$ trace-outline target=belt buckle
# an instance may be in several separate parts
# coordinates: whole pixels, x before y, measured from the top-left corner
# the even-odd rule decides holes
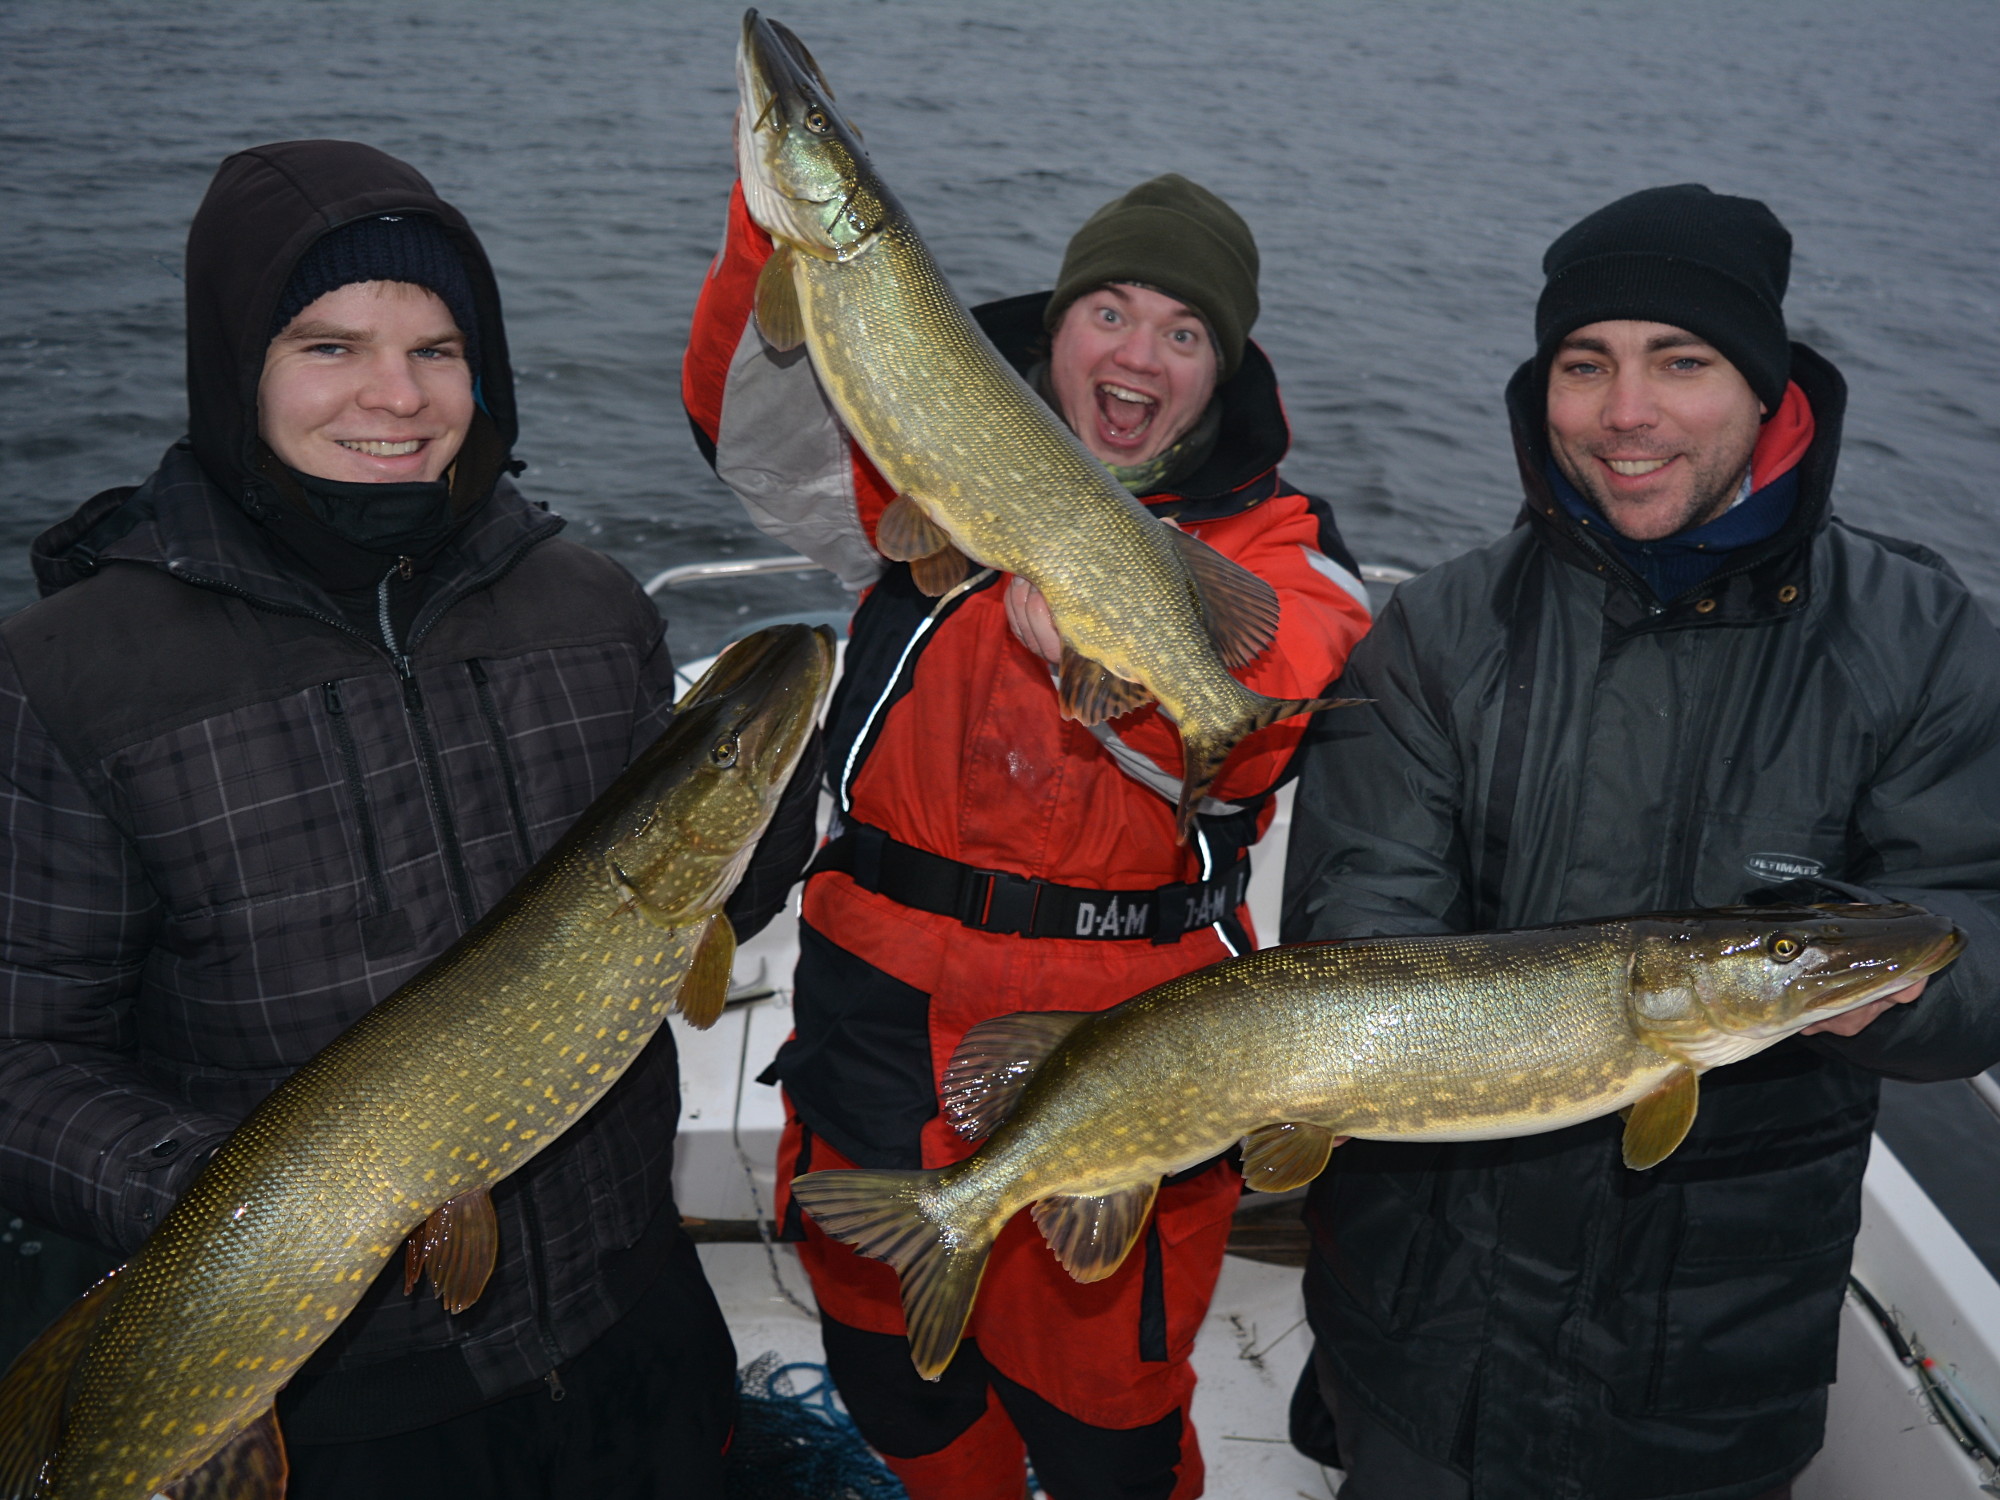
[[[963,925],[979,930],[1008,934],[1024,935],[1031,933],[1043,882],[1006,871],[975,869],[970,872],[972,880],[959,917]]]

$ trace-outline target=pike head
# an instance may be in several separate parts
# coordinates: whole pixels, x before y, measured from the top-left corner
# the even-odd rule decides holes
[[[1811,1025],[1887,996],[1947,966],[1962,950],[1966,938],[1949,920],[1907,903],[1742,908],[1635,918],[1629,1001],[1635,1025],[1648,1044],[1706,1069],[1747,1056]]]
[[[624,773],[631,786],[608,821],[595,832],[614,885],[656,921],[669,926],[688,924],[718,909],[734,887],[771,816],[806,743],[833,677],[833,636],[826,628],[787,624],[762,630],[728,648],[681,700],[670,728]]]
[[[753,10],[746,11],[737,59],[739,106],[736,125],[738,169],[752,217],[780,243],[816,259],[847,262],[864,253],[878,238],[893,209],[892,200],[870,167],[859,133],[834,104],[832,92],[812,55],[790,30]]]

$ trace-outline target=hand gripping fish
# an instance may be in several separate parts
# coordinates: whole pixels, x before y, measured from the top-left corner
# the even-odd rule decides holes
[[[1198,804],[1231,750],[1248,733],[1290,716],[1337,705],[1338,700],[1280,700],[1252,693],[1230,675],[1274,640],[1280,607],[1272,586],[1198,540],[1164,524],[1129,494],[993,348],[954,295],[905,212],[878,177],[810,54],[791,32],[749,11],[738,55],[738,162],[749,212],[777,243],[757,286],[756,316],[765,340],[782,351],[805,345],[820,384],[846,429],[899,494],[878,523],[876,545],[889,558],[911,561],[917,583],[936,596],[965,579],[969,560],[1024,577],[1044,595],[1063,643],[1059,690],[1063,715],[1092,726],[1157,700],[1178,726],[1185,760],[1176,823],[1185,842]]]
[[[1160,1180],[1241,1144],[1246,1184],[1265,1191],[1286,1191],[1316,1177],[1342,1138],[1459,1142],[1548,1132],[1624,1110],[1624,1162],[1642,1170],[1668,1157],[1693,1125],[1700,1073],[1749,1056],[1810,1025],[1893,993],[1952,962],[1965,940],[1949,921],[1909,905],[1841,905],[1660,914],[1485,934],[1366,939],[1275,948],[1218,963],[1097,1013],[1039,1012],[1002,1017],[968,1031],[944,1075],[944,1109],[964,1137],[992,1136],[971,1158],[937,1171],[829,1170],[795,1178],[791,1192],[828,1234],[897,1268],[915,1367],[936,1380],[955,1352],[994,1237],[1028,1204],[1052,1251],[1079,1282],[1115,1272],[1144,1225]]]
[[[676,1007],[700,1027],[721,1013],[735,942],[722,909],[800,756],[833,674],[831,633],[794,625],[764,630],[729,649],[679,703],[675,720],[484,920],[279,1086],[231,1137],[137,1255],[73,1305],[0,1379],[0,1496],[142,1500],[153,1495],[268,1500],[283,1493],[285,1462],[272,1404],[277,1393],[350,1311],[408,1235],[406,1291],[424,1270],[452,1312],[478,1298],[495,1263],[498,1230],[488,1191],[560,1136],[606,1094]]]

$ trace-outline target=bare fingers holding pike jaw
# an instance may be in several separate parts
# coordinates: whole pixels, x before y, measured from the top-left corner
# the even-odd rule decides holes
[[[1822,1032],[1845,1036],[1856,1035],[1893,1006],[1914,1001],[1923,993],[1928,981],[1928,976],[1902,990],[1838,1016],[1802,1029],[1801,1035],[1810,1035]]]

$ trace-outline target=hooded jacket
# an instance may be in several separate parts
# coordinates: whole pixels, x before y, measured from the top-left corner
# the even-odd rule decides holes
[[[43,599],[0,625],[0,903],[0,1197],[13,1211],[124,1255],[137,1247],[245,1114],[285,1077],[432,960],[503,894],[669,719],[674,679],[657,610],[612,560],[557,538],[562,520],[527,502],[500,471],[514,436],[513,392],[498,298],[485,256],[461,217],[404,164],[351,142],[299,142],[242,152],[224,163],[189,235],[189,434],[138,489],[102,494],[35,543]],[[364,213],[432,214],[453,238],[474,287],[480,323],[476,390],[489,440],[460,454],[454,496],[467,518],[432,561],[422,600],[394,643],[344,613],[260,518],[287,504],[256,437],[256,390],[274,307],[293,264],[315,238]],[[484,1296],[454,1319],[430,1295],[403,1296],[398,1258],[285,1395],[285,1426],[297,1441],[354,1438],[422,1425],[532,1384],[606,1330],[648,1287],[679,1233],[669,1180],[679,1092],[672,1035],[663,1032],[590,1115],[496,1191],[501,1259]]]
[[[1855,1037],[1797,1037],[1703,1078],[1700,1110],[1686,1143],[1650,1172],[1623,1168],[1616,1117],[1536,1137],[1457,1145],[1350,1142],[1310,1190],[1307,1304],[1317,1338],[1350,1396],[1421,1454],[1468,1475],[1475,1500],[1743,1500],[1786,1481],[1818,1450],[1881,1075],[1922,1081],[1972,1075],[2000,1056],[2000,639],[1968,592],[1934,553],[1846,526],[1830,513],[1845,387],[1829,363],[1795,344],[1792,370],[1817,420],[1789,520],[1684,593],[1662,601],[1550,493],[1542,406],[1525,369],[1508,391],[1528,503],[1515,531],[1402,585],[1350,662],[1340,690],[1373,701],[1313,729],[1292,826],[1285,940],[1506,928],[1638,911],[1734,904],[1798,875],[1854,882],[1950,916],[1970,938],[1961,960]]]

